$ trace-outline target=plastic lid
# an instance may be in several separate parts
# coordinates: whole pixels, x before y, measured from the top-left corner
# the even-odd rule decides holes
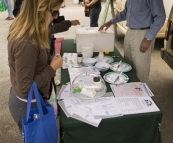
[[[80,53],[79,52],[78,57],[82,57],[84,56]]]
[[[94,73],[84,73],[86,72],[79,74],[77,77],[76,76],[72,82],[71,87],[71,94],[77,97],[77,98],[86,99],[86,100],[89,99],[95,99],[100,97],[104,95],[105,94],[107,89],[104,81],[101,76]],[[99,88],[100,87],[102,88]]]
[[[95,82],[99,82],[100,81],[100,77],[94,77],[93,80]]]

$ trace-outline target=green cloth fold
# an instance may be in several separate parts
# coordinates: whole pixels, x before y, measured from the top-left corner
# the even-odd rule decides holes
[[[5,0],[1,0],[0,3],[0,12],[6,11],[6,9],[7,9],[5,4],[4,1]]]

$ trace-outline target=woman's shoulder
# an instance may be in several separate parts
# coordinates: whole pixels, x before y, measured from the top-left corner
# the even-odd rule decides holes
[[[27,38],[23,38],[22,40],[18,39],[12,42],[9,42],[8,44],[8,48],[12,50],[10,51],[12,51],[17,54],[17,53],[19,54],[23,53],[21,54],[28,54],[26,53],[30,54],[28,53],[32,54],[41,52],[40,51],[40,48],[35,44],[32,43],[31,40],[30,40]]]

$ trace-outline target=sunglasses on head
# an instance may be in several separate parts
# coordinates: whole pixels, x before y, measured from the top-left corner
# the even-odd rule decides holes
[[[51,10],[52,17],[54,17],[59,16],[60,12],[58,11],[53,11]]]

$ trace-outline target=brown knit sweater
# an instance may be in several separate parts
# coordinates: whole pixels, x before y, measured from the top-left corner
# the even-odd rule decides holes
[[[29,39],[25,39],[25,40],[21,42],[20,44],[18,40],[17,40],[13,42],[8,42],[8,56],[10,71],[10,78],[12,86],[12,89],[15,95],[21,98],[25,99],[27,98],[27,94],[33,80],[35,81],[38,87],[38,88],[44,95],[49,93],[50,85],[51,78],[55,76],[55,72],[51,66],[49,65],[50,63],[50,55],[48,50],[42,50],[38,47],[35,45],[33,45]],[[55,33],[62,32],[68,30],[71,25],[70,21],[64,21],[64,22],[52,25],[49,28],[50,35]]]
[[[12,87],[12,89],[15,95],[21,98],[26,99],[29,89],[33,80],[35,81],[37,85],[39,90],[44,94],[48,94],[49,93],[50,85],[51,78],[54,77],[55,73],[53,69],[49,64],[49,59],[50,59],[48,50],[42,50],[38,47],[30,42],[30,40],[26,39],[21,43],[17,41],[10,43],[9,41],[8,46],[8,56],[10,71],[10,76]]]

